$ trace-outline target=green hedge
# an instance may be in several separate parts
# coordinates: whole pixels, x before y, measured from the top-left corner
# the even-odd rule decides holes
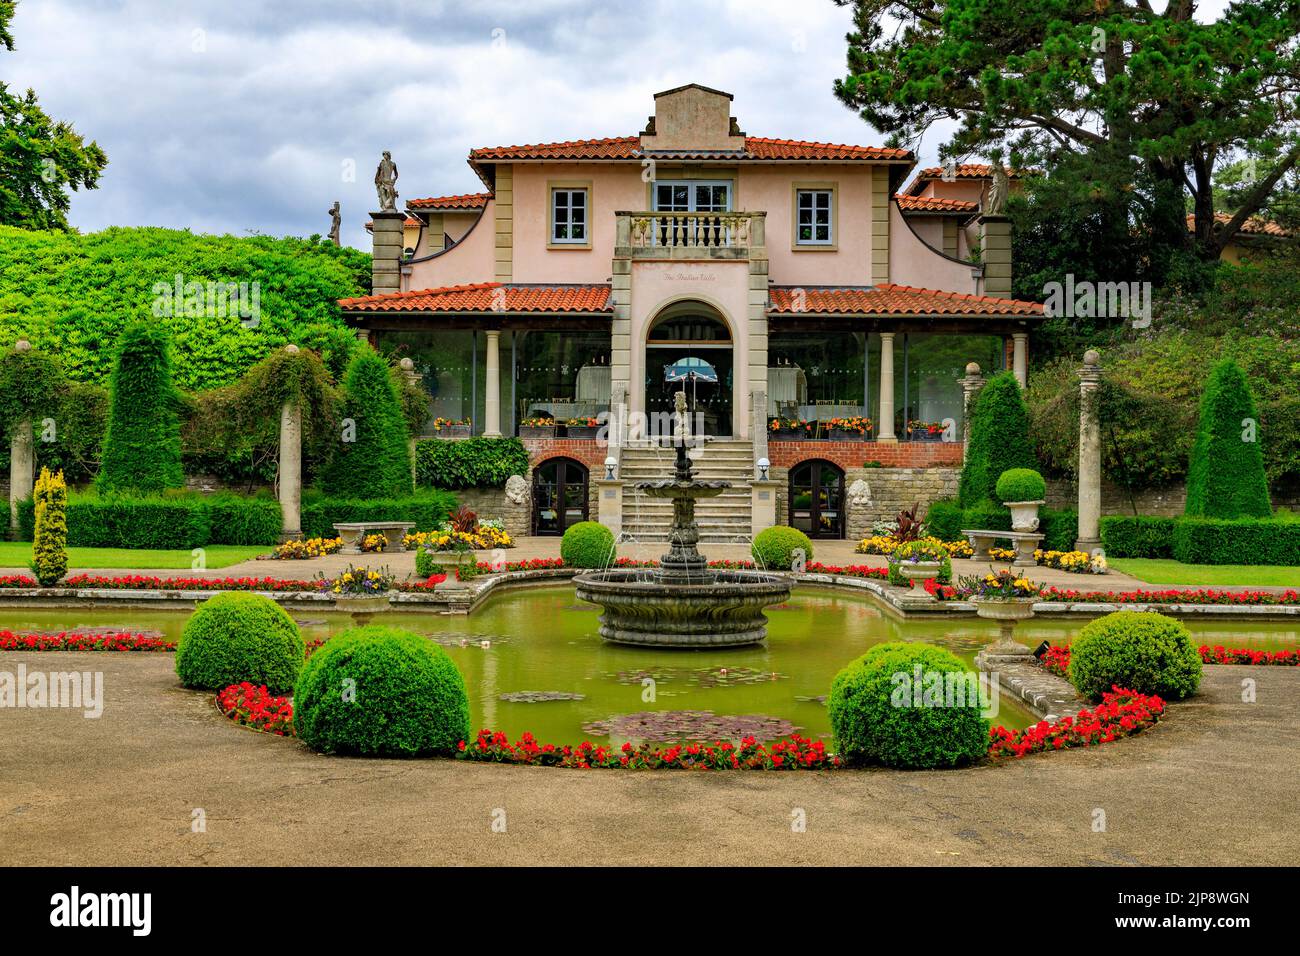
[[[1172,558],[1174,531],[1179,519],[1171,517],[1143,516],[1108,516],[1100,519],[1100,536],[1106,557]]]
[[[945,541],[963,540],[962,529],[1010,530],[1010,511],[993,502],[987,502],[964,510],[954,499],[940,499],[931,503],[925,517],[926,533]],[[1040,509],[1040,530],[1045,536],[1042,546],[1044,550],[1071,551],[1078,536],[1077,511]]]
[[[931,502],[927,510],[924,521],[927,533],[944,541],[953,541],[962,539],[961,530],[970,526],[964,523],[964,511],[955,499],[941,499]]]
[[[1249,565],[1300,565],[1300,520],[1258,519],[1204,519],[1183,517],[1176,522],[1173,534],[1172,556],[1175,560],[1190,564],[1222,565],[1226,564]]]
[[[74,547],[102,547],[177,550],[217,544],[242,545],[273,545],[283,528],[279,502],[269,497],[248,498],[232,495],[215,495],[210,497],[194,494],[141,498],[88,495],[72,495],[68,507],[68,545]],[[34,531],[34,506],[31,498],[18,502],[19,538],[31,541]]]
[[[1029,417],[1020,386],[1011,372],[1003,372],[991,377],[975,398],[970,411],[970,443],[959,481],[959,501],[968,508],[995,497],[997,479],[1007,470],[1019,468],[1036,469],[1037,465],[1029,439]]]
[[[804,563],[811,562],[814,554],[812,542],[804,532],[792,527],[776,525],[763,530],[754,538],[751,548],[751,553],[756,563],[766,570],[788,570],[792,568],[796,551],[802,551]]]
[[[1044,550],[1055,551],[1072,551],[1078,536],[1078,516],[1075,510],[1056,510],[1040,509],[1039,517],[1040,521],[1039,529],[1045,536],[1041,546]]]
[[[186,623],[178,643],[174,665],[183,686],[215,690],[246,681],[258,685],[265,684],[272,693],[283,693],[292,689],[302,667],[305,655],[304,641],[295,620],[274,601],[262,595],[240,592],[225,592],[201,603]]]
[[[430,531],[437,530],[456,506],[456,497],[447,491],[427,490],[408,498],[376,499],[363,499],[321,496],[312,493],[305,496],[302,509],[302,529],[306,537],[334,537],[337,533],[333,527],[334,523],[365,521],[410,521],[415,523],[414,531]]]
[[[159,325],[137,320],[126,327],[118,343],[116,363],[111,378],[109,416],[102,446],[100,469],[95,484],[103,492],[152,493],[183,486],[179,409],[183,399],[173,383],[169,338]]]
[[[1248,381],[1239,366],[1226,358],[1212,369],[1202,397],[1197,433],[1190,459],[1185,510],[1187,516],[1227,519],[1244,517],[1265,518],[1272,513],[1265,473],[1258,414]]]
[[[595,521],[584,521],[572,525],[564,532],[561,542],[560,552],[565,565],[571,567],[594,569],[604,568],[613,563],[616,556],[616,548],[613,533],[605,526]]]
[[[433,438],[418,441],[416,445],[416,483],[421,486],[451,489],[503,487],[511,475],[527,476],[529,468],[529,456],[522,442],[516,438],[474,438],[454,440]]]
[[[1167,699],[1181,699],[1195,692],[1202,678],[1202,661],[1187,627],[1174,618],[1155,613],[1118,611],[1092,621],[1082,628],[1070,646],[1069,679],[1080,693],[1095,701],[1114,686],[1147,694],[1155,694]]]
[[[401,397],[385,360],[371,348],[364,347],[357,350],[342,384],[345,397],[342,409],[343,432],[324,474],[325,489],[340,496],[373,495],[387,497],[404,496],[412,492],[412,470],[406,421]]]

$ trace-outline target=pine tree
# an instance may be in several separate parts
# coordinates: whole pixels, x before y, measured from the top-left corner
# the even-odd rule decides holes
[[[385,360],[369,347],[360,348],[349,366],[343,382],[345,395],[340,443],[325,477],[326,490],[333,495],[374,498],[406,496],[413,492],[407,427],[400,398]]]
[[[123,331],[110,384],[110,409],[97,485],[101,491],[146,493],[181,487],[184,482],[181,460],[181,441],[178,411],[179,395],[173,383],[168,339],[162,330],[145,322],[134,322]]]
[[[1229,358],[1212,368],[1202,396],[1197,432],[1190,459],[1185,514],[1189,516],[1221,518],[1268,517],[1272,511],[1266,481],[1256,408],[1249,384],[1242,370]]]

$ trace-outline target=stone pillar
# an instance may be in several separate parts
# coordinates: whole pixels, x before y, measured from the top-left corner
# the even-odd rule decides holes
[[[302,438],[301,409],[297,401],[291,400],[282,405],[280,420],[279,455],[279,496],[282,512],[281,541],[302,539],[301,517],[302,469],[301,444]],[[291,355],[296,355],[300,349],[291,343],[284,350]]]
[[[970,422],[971,407],[979,391],[984,386],[984,379],[981,373],[981,368],[977,363],[971,362],[966,367],[966,376],[958,380],[963,390],[963,461],[968,453],[971,429]]]
[[[979,218],[979,237],[983,267],[982,294],[989,296],[1011,298],[1012,283],[1011,223],[1009,219],[1002,215],[986,215]]]
[[[751,483],[751,536],[756,536],[759,532],[776,524],[778,490],[782,482],[770,480],[756,480]]]
[[[767,399],[766,387],[761,389],[752,388],[750,393],[751,403],[751,424],[752,446],[755,479],[761,477],[758,462],[767,458],[768,452]]]
[[[619,479],[602,479],[596,481],[598,492],[597,508],[598,512],[597,520],[613,533],[616,543],[620,538],[622,530],[623,481]]]
[[[499,349],[500,331],[493,329],[485,330],[486,339],[485,412],[485,427],[483,433],[483,437],[502,438],[500,427],[500,366]]]
[[[877,431],[877,441],[884,443],[897,443],[894,429],[895,400],[894,393],[894,357],[893,348],[895,332],[880,332],[881,345],[879,407],[879,420]]]
[[[1013,333],[1013,374],[1023,390],[1027,385],[1027,345],[1028,333]]]
[[[403,252],[403,229],[405,214],[398,211],[384,212],[372,212],[372,232],[373,244],[372,267],[372,294],[396,293],[400,291],[401,277],[400,271]]]
[[[1091,553],[1100,547],[1099,526],[1101,502],[1101,454],[1098,403],[1098,395],[1101,379],[1098,351],[1090,349],[1084,354],[1083,367],[1079,369],[1080,387],[1080,422],[1078,480],[1078,536],[1074,549]]]
[[[9,524],[11,537],[16,537],[18,529],[18,502],[31,496],[34,490],[34,440],[31,419],[24,418],[15,425],[11,440],[10,485],[10,517]],[[16,352],[29,352],[31,347],[27,340],[21,339],[16,342],[14,347]]]
[[[402,373],[410,383],[418,385],[420,381],[419,373],[415,369],[414,362],[408,356],[400,360],[399,365]],[[416,461],[417,439],[416,435],[408,435],[408,454],[410,461],[411,478],[413,488],[416,484],[417,466]]]

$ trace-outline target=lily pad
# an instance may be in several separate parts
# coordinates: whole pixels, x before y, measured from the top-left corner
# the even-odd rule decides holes
[[[787,737],[800,728],[786,719],[765,715],[719,715],[709,711],[661,711],[624,714],[584,724],[583,730],[589,734],[637,740],[667,741],[690,740],[702,741],[735,740],[750,736],[760,740],[770,740]]]
[[[585,699],[585,695],[574,693],[555,691],[518,691],[499,695],[498,699],[502,701],[522,703],[537,703],[553,701],[562,701],[581,700]]]

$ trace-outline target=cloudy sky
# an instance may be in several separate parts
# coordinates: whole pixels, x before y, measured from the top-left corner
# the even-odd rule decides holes
[[[85,232],[111,225],[162,225],[211,232],[307,235],[328,230],[328,206],[342,201],[345,243],[369,248],[362,225],[376,202],[371,176],[382,149],[390,149],[400,169],[402,198],[474,191],[482,187],[464,161],[471,147],[633,134],[642,128],[655,92],[693,81],[735,93],[734,113],[749,134],[875,145],[883,138],[833,97],[831,83],[843,72],[850,11],[827,0],[515,0],[20,0],[13,28],[17,52],[0,54],[0,78],[19,88],[34,87],[47,111],[99,142],[111,160],[97,190],[74,195],[71,220]],[[921,161],[933,162],[938,139],[922,144]],[[1223,2],[1202,3],[1211,19]]]

